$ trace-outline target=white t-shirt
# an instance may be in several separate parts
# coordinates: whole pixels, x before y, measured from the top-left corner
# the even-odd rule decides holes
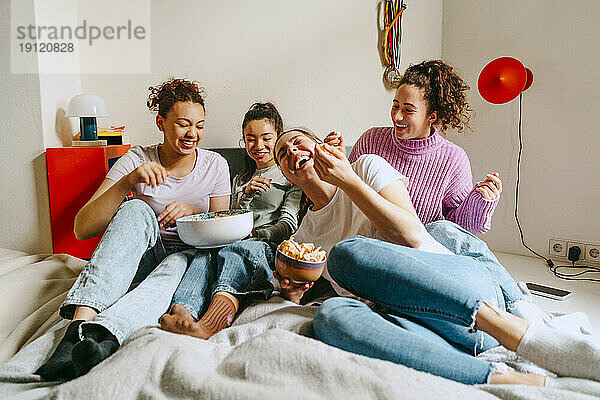
[[[143,200],[152,208],[157,216],[162,213],[167,205],[175,201],[184,201],[192,204],[202,212],[208,211],[210,197],[230,196],[231,192],[228,163],[222,156],[215,152],[196,148],[196,161],[193,169],[190,173],[183,177],[168,176],[164,183],[155,187],[142,183],[136,184],[132,190],[134,197]],[[106,177],[112,180],[117,181],[144,163],[153,161],[160,164],[158,152],[158,144],[150,146],[136,146],[130,149],[127,153],[120,157],[110,170]],[[169,228],[161,229],[161,235],[165,243],[181,243],[175,226]]]
[[[352,201],[344,191],[338,188],[329,203],[324,207],[316,211],[308,210],[298,230],[294,235],[296,242],[311,242],[329,252],[334,245],[343,240],[353,236],[360,235],[371,238],[385,240],[368,218]],[[386,186],[399,180],[408,185],[408,179],[390,165],[385,159],[376,155],[367,154],[359,157],[352,167],[355,173],[376,192],[380,192]],[[423,241],[419,250],[442,254],[453,254],[431,236],[422,223]],[[337,293],[343,296],[352,296],[349,292],[340,287],[330,276],[326,267],[323,276],[331,282],[333,287]]]

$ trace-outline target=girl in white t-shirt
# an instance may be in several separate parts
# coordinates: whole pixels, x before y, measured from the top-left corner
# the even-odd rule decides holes
[[[68,294],[60,309],[60,316],[70,320],[64,336],[51,356],[36,372],[45,380],[70,379],[81,375],[112,354],[131,333],[142,326],[154,324],[169,305],[173,294],[186,269],[191,255],[182,252],[189,248],[179,240],[175,226],[176,218],[196,213],[228,209],[230,197],[229,170],[226,160],[216,153],[196,148],[204,135],[205,109],[202,89],[196,83],[181,79],[171,79],[150,89],[150,95],[147,104],[150,110],[157,112],[156,124],[164,139],[162,143],[149,147],[136,146],[117,161],[90,200],[84,205],[75,218],[75,234],[78,239],[91,238],[106,230],[96,250]],[[122,202],[129,191],[133,192],[133,200]],[[137,285],[129,292],[132,282]]]
[[[503,383],[564,386],[573,385],[573,378],[563,380],[512,371],[499,372],[491,363],[474,357],[473,352],[482,351],[500,344],[541,366],[563,376],[600,380],[600,371],[586,367],[600,363],[600,340],[595,336],[584,334],[577,336],[564,333],[543,324],[536,325],[504,311],[504,299],[499,285],[485,266],[475,258],[452,254],[427,234],[412,205],[406,189],[406,179],[383,159],[375,155],[362,155],[352,166],[341,151],[332,146],[318,144],[313,135],[303,130],[292,130],[283,134],[276,143],[275,152],[280,168],[289,181],[301,188],[313,203],[294,236],[300,241],[310,241],[330,251],[325,276],[333,282],[341,295],[348,293],[375,304],[372,308],[355,298],[335,297],[325,301],[315,315],[314,324],[315,337],[331,345],[353,352],[391,361],[465,383]],[[311,284],[294,288],[287,279],[279,277],[283,295],[296,303]]]

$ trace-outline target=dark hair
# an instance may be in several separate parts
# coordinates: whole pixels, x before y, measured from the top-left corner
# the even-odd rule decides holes
[[[430,60],[408,67],[399,81],[398,87],[404,84],[412,85],[422,90],[424,97],[428,104],[428,113],[437,112],[437,119],[434,124],[439,126],[441,131],[445,132],[449,126],[456,129],[460,132],[469,127],[469,121],[473,111],[468,104],[465,93],[470,88],[451,66],[440,60]]]
[[[281,116],[277,109],[271,102],[261,103],[253,103],[245,115],[242,124],[242,141],[245,141],[244,132],[246,125],[252,121],[258,121],[266,118],[274,127],[277,138],[282,134],[283,128],[283,121]],[[238,174],[239,182],[243,184],[250,180],[257,168],[256,162],[244,151],[244,167]]]
[[[167,114],[176,102],[190,102],[199,104],[205,109],[204,99],[205,95],[204,88],[198,85],[195,81],[191,81],[184,79],[178,79],[170,77],[166,82],[147,88],[150,92],[147,102],[147,105],[151,112],[156,112],[162,117],[166,118]]]
[[[316,143],[320,143],[320,139],[310,130],[306,128],[300,127],[295,128],[291,128],[284,131],[277,139],[274,147],[276,148],[278,142],[281,137],[288,133],[296,131],[301,133],[308,137]],[[302,193],[300,202],[299,217],[299,222],[303,218],[310,207],[313,203],[307,196],[303,191]],[[275,161],[279,167],[279,160],[275,156]]]

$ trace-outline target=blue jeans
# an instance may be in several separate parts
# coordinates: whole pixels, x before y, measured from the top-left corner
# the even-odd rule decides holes
[[[219,250],[204,251],[198,250],[191,261],[190,265],[174,295],[172,303],[184,306],[197,320],[203,315],[213,295],[221,290],[239,296],[244,304],[259,299],[268,299],[274,288],[270,281],[273,277],[272,270],[274,266],[274,250],[267,242],[248,240],[234,243]]]
[[[355,295],[376,303],[373,309],[358,300],[347,298],[332,298],[322,304],[314,317],[314,334],[318,339],[333,346],[352,352],[397,363],[467,384],[486,383],[494,369],[491,363],[475,358],[471,354],[498,346],[498,342],[486,333],[474,331],[475,315],[482,301],[505,309],[504,296],[493,275],[472,257],[430,253],[374,239],[358,236],[340,242],[330,251],[327,268],[333,279]]]
[[[108,226],[98,246],[71,289],[60,309],[60,315],[64,318],[71,319],[77,306],[88,306],[98,311],[98,315],[91,321],[80,325],[80,334],[94,325],[101,325],[113,334],[121,344],[132,333],[143,326],[156,324],[159,318],[168,308],[173,294],[185,271],[193,253],[183,252],[187,246],[174,246],[165,248],[162,243],[158,224],[153,210],[145,202],[135,199],[121,204]]]
[[[471,257],[479,261],[492,275],[501,288],[507,308],[510,310],[512,303],[516,301],[527,301],[525,297],[514,280],[489,249],[486,243],[474,235],[453,222],[445,220],[438,220],[425,225],[427,230],[433,238],[455,254]]]

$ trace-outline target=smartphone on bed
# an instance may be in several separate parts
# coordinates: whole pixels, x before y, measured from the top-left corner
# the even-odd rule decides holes
[[[536,283],[531,282],[527,282],[526,285],[530,292],[537,295],[557,300],[564,300],[570,297],[572,293],[571,291],[564,289],[557,288]]]

